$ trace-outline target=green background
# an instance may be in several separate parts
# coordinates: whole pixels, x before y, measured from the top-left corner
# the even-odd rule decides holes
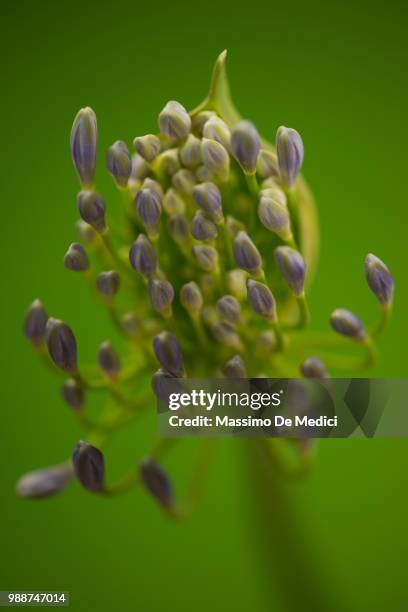
[[[322,236],[319,269],[310,297],[314,326],[328,329],[328,315],[334,307],[349,307],[370,323],[376,316],[375,300],[366,288],[362,260],[370,250],[386,261],[397,282],[394,323],[381,342],[381,359],[372,374],[393,377],[406,376],[408,295],[406,279],[407,169],[407,5],[401,1],[288,2],[256,1],[243,5],[225,2],[46,2],[2,3],[1,50],[2,285],[0,472],[1,520],[0,589],[69,589],[74,610],[258,610],[281,610],[279,569],[286,552],[265,537],[273,562],[261,552],[262,525],[255,511],[245,452],[235,440],[221,444],[201,505],[185,524],[167,522],[150,498],[139,490],[114,500],[101,500],[85,493],[76,484],[59,497],[45,502],[29,502],[15,498],[14,482],[25,471],[65,459],[81,433],[59,396],[58,382],[37,362],[20,331],[27,304],[40,296],[50,312],[72,324],[80,343],[81,357],[91,359],[99,343],[111,334],[109,323],[78,278],[62,267],[62,256],[75,235],[77,181],[69,158],[68,137],[73,117],[81,106],[92,105],[98,116],[101,152],[118,137],[130,143],[134,136],[156,130],[157,114],[167,100],[175,98],[191,109],[206,93],[213,60],[222,49],[229,48],[228,70],[234,98],[243,115],[255,121],[261,133],[272,139],[279,124],[296,127],[304,138],[306,153],[304,172],[318,200]],[[296,528],[305,532],[304,540],[321,589],[332,592],[331,610],[404,610],[408,605],[406,576],[408,496],[406,490],[407,444],[405,440],[334,440],[320,443],[315,469],[307,481],[289,489],[294,501]],[[153,414],[143,432],[130,431],[109,447],[108,458],[115,475],[144,453],[155,426]],[[190,469],[195,444],[187,443],[172,455],[168,467],[183,478]],[[109,179],[100,173],[100,187],[113,194]],[[293,556],[293,590],[298,588],[297,559]],[[272,510],[266,522],[279,525]]]

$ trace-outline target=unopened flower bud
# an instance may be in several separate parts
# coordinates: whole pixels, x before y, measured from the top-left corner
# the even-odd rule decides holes
[[[103,455],[100,450],[88,443],[83,441],[79,441],[76,446],[73,452],[72,461],[74,472],[77,478],[85,489],[92,492],[101,492],[104,488],[105,468]]]
[[[260,201],[258,209],[258,215],[261,222],[268,230],[274,232],[283,240],[289,240],[292,236],[289,212],[286,205],[281,203],[278,199],[273,197],[262,195]]]
[[[92,245],[94,241],[98,234],[90,225],[81,219],[76,222],[76,229],[78,237],[81,241],[88,245]]]
[[[218,321],[212,326],[211,330],[214,337],[218,342],[224,345],[239,351],[242,350],[242,344],[240,339],[236,331],[235,327],[226,321]]]
[[[132,246],[129,253],[129,259],[132,266],[136,271],[148,278],[154,274],[157,268],[157,258],[155,250],[151,243],[144,234],[140,234]]]
[[[262,259],[258,250],[250,238],[244,231],[240,231],[235,238],[233,246],[233,249],[235,260],[238,266],[256,276],[260,274],[262,269]]]
[[[77,372],[77,349],[76,340],[71,328],[62,321],[53,318],[49,318],[46,325],[45,334],[45,339],[50,356],[56,366],[65,371],[71,373]]]
[[[157,156],[161,150],[161,146],[160,139],[156,135],[148,134],[141,137],[136,137],[133,142],[134,146],[136,150],[142,158],[148,162],[152,162]]]
[[[120,274],[116,271],[113,270],[100,273],[96,279],[96,285],[99,292],[104,296],[109,298],[114,296],[118,292],[120,285]]]
[[[89,267],[89,260],[86,253],[84,249],[80,244],[76,243],[72,243],[64,257],[64,266],[68,269],[75,271],[86,271]]]
[[[311,378],[324,379],[328,378],[328,373],[326,368],[323,362],[317,357],[309,357],[302,363],[300,367],[300,371],[303,376],[307,378]]]
[[[39,346],[44,339],[48,315],[41,301],[37,299],[30,305],[26,315],[23,328],[24,334],[29,341],[34,346]]]
[[[256,169],[259,176],[263,179],[271,177],[277,178],[279,175],[279,169],[278,160],[276,154],[272,152],[267,150],[261,149],[261,150],[258,156],[257,165]]]
[[[130,180],[135,182],[144,180],[149,174],[150,170],[149,166],[146,162],[140,155],[134,154],[131,158],[132,165],[131,168]]]
[[[190,133],[185,143],[180,150],[180,159],[183,165],[189,168],[193,168],[197,166],[201,163],[201,144],[200,140],[196,137]]]
[[[235,324],[239,322],[241,314],[241,309],[240,305],[238,301],[234,296],[230,295],[225,295],[217,301],[217,308],[219,313],[222,318],[230,323]]]
[[[217,236],[217,228],[215,224],[209,219],[204,216],[202,212],[198,212],[192,220],[191,225],[191,233],[193,237],[197,240],[214,240]]]
[[[169,149],[160,154],[157,159],[157,163],[159,167],[163,168],[164,172],[169,176],[171,176],[181,168],[178,151],[177,149]]]
[[[226,180],[229,175],[229,171],[230,161],[228,153],[222,144],[216,141],[205,138],[203,138],[201,142],[201,154],[204,165],[212,172],[217,173],[221,180]]]
[[[204,126],[210,118],[217,115],[212,111],[203,111],[193,116],[192,121],[192,129],[200,138],[203,134]]]
[[[162,201],[162,199],[164,195],[164,191],[162,186],[158,181],[153,179],[149,177],[146,177],[143,181],[142,185],[142,189],[150,189],[156,192]]]
[[[196,169],[195,173],[196,179],[197,177],[198,182],[208,182],[212,181],[213,177],[213,173],[204,165],[201,165]]]
[[[276,321],[277,317],[275,299],[269,288],[266,285],[248,278],[247,284],[248,300],[251,307],[255,313],[267,319],[272,322]]]
[[[126,335],[132,338],[136,338],[140,335],[141,327],[140,322],[137,316],[133,312],[128,312],[123,315],[121,322],[123,331],[127,334]]]
[[[171,483],[169,477],[163,469],[154,459],[146,458],[140,463],[140,474],[141,480],[148,491],[164,509],[169,510],[173,504],[173,493]]]
[[[175,188],[182,194],[191,195],[195,184],[195,178],[191,171],[184,168],[182,168],[172,175],[172,183]]]
[[[196,259],[199,266],[204,270],[209,272],[216,270],[218,262],[218,254],[216,250],[212,247],[205,245],[198,245],[193,247],[193,253]]]
[[[155,336],[153,340],[153,347],[156,357],[163,368],[175,377],[182,377],[184,374],[184,370],[182,353],[180,345],[176,337],[169,332],[163,331]]]
[[[306,270],[306,264],[301,254],[296,250],[286,246],[277,247],[274,254],[276,263],[281,273],[285,279],[288,285],[295,295],[299,297],[303,294]]]
[[[104,341],[100,346],[98,350],[98,363],[102,371],[108,376],[113,378],[117,376],[121,368],[121,364],[118,356],[110,341]]]
[[[191,313],[195,313],[200,311],[203,305],[203,297],[200,289],[198,285],[193,281],[192,281],[182,286],[180,292],[180,300],[183,306]]]
[[[154,189],[149,188],[139,190],[136,196],[136,212],[147,230],[151,232],[156,232],[162,211],[162,204],[160,195]]]
[[[219,189],[214,183],[206,182],[194,187],[192,195],[195,202],[215,223],[221,222],[223,218],[221,195]]]
[[[104,232],[106,228],[105,217],[105,212],[106,206],[103,198],[99,193],[92,191],[81,191],[77,197],[77,202],[81,218],[90,225],[99,233]]]
[[[16,492],[18,496],[29,499],[36,499],[50,497],[62,491],[68,484],[72,476],[72,470],[71,466],[65,465],[59,465],[37,470],[24,474],[18,481],[16,485]]]
[[[70,146],[72,159],[82,187],[86,189],[92,187],[94,182],[96,165],[97,141],[97,125],[96,116],[94,112],[89,106],[80,110],[76,116],[71,131]]]
[[[169,217],[168,221],[167,226],[169,233],[173,239],[177,242],[182,243],[186,241],[189,237],[190,230],[188,220],[181,214],[174,214]]]
[[[275,332],[272,330],[268,330],[260,333],[258,337],[258,341],[261,348],[266,351],[271,351],[278,347],[278,341]]]
[[[203,134],[204,138],[216,141],[219,143],[228,151],[230,147],[231,137],[231,133],[229,128],[225,122],[219,117],[213,114],[204,125],[203,130]]]
[[[179,103],[175,101],[169,101],[160,113],[159,116],[159,127],[162,134],[163,134],[172,140],[179,140],[186,137],[190,131],[191,127],[191,120],[189,115],[185,108]]]
[[[75,379],[70,378],[66,380],[62,386],[61,390],[61,394],[65,402],[75,410],[80,410],[84,403],[84,393],[83,389],[79,386]]]
[[[124,188],[127,186],[132,168],[132,163],[128,148],[125,142],[118,140],[106,150],[106,165],[109,172],[119,187]]]
[[[182,214],[185,212],[186,206],[184,201],[180,194],[174,189],[170,187],[166,192],[164,196],[163,203],[163,207],[168,215],[177,214]]]
[[[148,283],[149,296],[151,305],[154,310],[166,316],[171,315],[171,305],[174,298],[174,290],[170,282],[166,280],[152,279]]]
[[[225,378],[232,379],[239,379],[246,378],[246,368],[244,363],[242,359],[238,354],[226,362],[223,367],[222,372]]]
[[[246,283],[246,275],[244,271],[240,269],[235,269],[227,272],[227,286],[230,292],[236,297],[241,300],[245,298],[247,294]]]
[[[379,258],[372,254],[368,254],[365,261],[365,273],[368,286],[383,306],[387,306],[391,304],[393,299],[394,281],[388,268]]]
[[[156,371],[152,377],[151,383],[152,389],[158,400],[167,403],[169,399],[169,392],[170,394],[169,386],[167,382],[169,379],[173,380],[176,378],[161,368]]]
[[[282,126],[277,130],[276,141],[276,147],[279,167],[281,177],[285,184],[290,187],[294,184],[296,180],[303,162],[304,154],[304,147],[301,137],[297,131],[291,128]]]
[[[231,139],[231,149],[234,156],[243,169],[246,174],[252,174],[256,171],[256,167],[258,156],[260,149],[260,141],[258,133],[254,125],[247,121],[242,121],[233,128]]]
[[[364,340],[366,335],[361,321],[351,312],[345,309],[336,309],[331,315],[330,322],[334,331],[342,335],[353,338],[359,341]]]
[[[229,214],[226,218],[226,225],[229,236],[235,238],[236,235],[241,231],[245,230],[245,228],[244,224],[239,221],[235,218],[230,215]]]

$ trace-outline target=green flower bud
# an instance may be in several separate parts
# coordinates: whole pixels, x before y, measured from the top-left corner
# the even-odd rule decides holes
[[[134,339],[139,337],[141,330],[141,325],[139,320],[137,316],[132,312],[128,312],[123,315],[121,322],[122,328],[126,335]]]
[[[204,138],[216,141],[224,147],[228,152],[230,149],[231,137],[231,133],[229,128],[225,122],[220,118],[213,114],[204,125],[203,130],[203,134]]]
[[[172,182],[174,187],[182,194],[191,195],[195,184],[195,178],[193,174],[189,170],[185,169],[179,169],[172,177]]]
[[[185,212],[186,206],[184,201],[180,194],[174,189],[170,187],[166,192],[164,196],[163,203],[163,207],[168,215],[177,214],[182,214]]]
[[[169,233],[174,240],[179,243],[184,243],[189,239],[190,233],[190,229],[189,224],[187,220],[182,214],[176,214],[169,217],[168,221],[167,226]]]
[[[241,300],[245,298],[247,294],[246,283],[246,275],[244,271],[240,269],[235,269],[227,272],[227,285],[228,289],[237,299]]]
[[[214,175],[205,165],[201,165],[196,169],[195,174],[196,177],[198,181],[204,183],[204,182],[208,182],[213,180]]]
[[[213,117],[217,115],[212,111],[203,111],[193,116],[192,121],[192,128],[195,134],[202,138],[204,126],[208,120]]]
[[[218,254],[216,250],[212,247],[208,246],[203,246],[199,245],[193,247],[193,253],[196,259],[199,266],[204,270],[210,272],[216,270],[218,263]]]
[[[88,245],[92,245],[96,238],[98,234],[90,225],[81,219],[76,222],[76,229],[78,237],[81,241]]]
[[[157,158],[157,165],[162,168],[167,175],[171,176],[181,168],[179,157],[178,149],[169,149],[160,154]]]
[[[148,177],[146,177],[143,181],[142,186],[142,190],[145,189],[150,189],[153,191],[159,196],[161,200],[164,196],[164,191],[162,185],[157,181]]]
[[[205,138],[203,138],[201,144],[201,154],[204,165],[212,172],[216,173],[220,178],[222,180],[228,180],[230,162],[228,153],[224,147],[219,142]]]
[[[267,150],[261,149],[258,156],[256,169],[258,174],[262,179],[266,179],[270,177],[277,178],[279,177],[279,168],[277,156],[276,154],[272,152]]]
[[[159,116],[159,127],[162,134],[173,140],[180,140],[186,137],[190,131],[191,127],[191,120],[189,115],[185,108],[179,103],[175,101],[169,101],[160,113]]]
[[[160,139],[156,135],[148,134],[141,137],[136,137],[133,142],[134,146],[136,150],[143,159],[147,162],[152,162],[157,156],[161,150],[161,146]]]
[[[235,327],[226,321],[218,321],[212,326],[211,330],[214,337],[219,343],[224,345],[230,348],[240,351],[242,350],[242,344],[240,339],[236,331]]]
[[[197,166],[201,163],[201,144],[200,140],[196,137],[194,135],[190,134],[187,139],[187,140],[180,150],[180,159],[183,165],[189,168],[193,168]]]
[[[150,173],[150,169],[148,165],[144,159],[140,155],[134,154],[131,159],[132,164],[131,169],[130,179],[134,182],[141,181],[145,179]]]
[[[182,304],[189,312],[194,313],[199,312],[203,305],[203,297],[200,289],[198,285],[193,281],[192,281],[184,285],[183,285],[180,291],[180,300]]]
[[[270,231],[274,232],[283,240],[290,240],[292,236],[289,211],[286,205],[282,205],[277,199],[269,196],[262,195],[260,201],[258,208],[258,216],[262,224]]]

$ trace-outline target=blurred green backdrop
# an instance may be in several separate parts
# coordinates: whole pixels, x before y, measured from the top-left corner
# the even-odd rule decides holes
[[[73,324],[84,359],[93,357],[97,345],[110,334],[109,323],[78,278],[62,268],[64,250],[74,238],[76,179],[69,157],[68,138],[73,117],[79,108],[88,104],[96,110],[100,129],[100,153],[118,137],[130,143],[134,136],[155,130],[157,113],[168,99],[177,99],[190,108],[205,96],[214,59],[223,48],[229,49],[228,69],[234,98],[243,115],[254,120],[265,137],[272,138],[280,123],[298,128],[304,138],[306,150],[304,172],[313,189],[319,205],[322,236],[321,262],[311,295],[314,326],[328,328],[328,315],[335,306],[347,306],[371,320],[376,314],[375,302],[364,283],[363,258],[369,250],[386,260],[397,282],[395,315],[391,329],[381,341],[382,357],[373,374],[391,377],[405,377],[408,338],[406,265],[407,79],[407,4],[399,0],[326,2],[293,0],[289,3],[256,0],[245,6],[223,0],[216,3],[89,1],[3,2],[1,10],[2,114],[2,314],[2,364],[0,448],[1,536],[0,589],[69,589],[74,610],[225,610],[283,610],[279,586],[279,556],[274,566],[260,550],[260,522],[254,512],[250,476],[240,444],[232,440],[221,444],[206,493],[198,510],[185,524],[170,524],[142,490],[116,500],[99,500],[74,486],[58,498],[34,504],[15,498],[14,483],[23,471],[64,459],[81,433],[59,396],[58,383],[39,365],[20,332],[26,306],[40,296],[51,313]],[[335,440],[321,443],[316,468],[308,481],[288,490],[294,500],[296,528],[302,529],[322,589],[332,592],[332,609],[365,610],[404,610],[408,604],[405,563],[408,552],[406,470],[408,465],[406,440]],[[145,451],[155,426],[153,415],[143,431],[130,431],[108,450],[117,474]],[[172,455],[168,469],[183,475],[189,472],[194,445],[188,443]],[[266,543],[270,553],[282,554],[271,540]],[[98,184],[112,194],[108,176]],[[294,560],[293,589],[297,585]]]

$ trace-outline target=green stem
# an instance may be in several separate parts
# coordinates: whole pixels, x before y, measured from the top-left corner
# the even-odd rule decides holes
[[[371,337],[374,338],[378,337],[385,329],[388,325],[390,321],[391,317],[391,305],[385,305],[381,307],[381,314],[380,318],[378,322],[374,327],[371,332]]]

